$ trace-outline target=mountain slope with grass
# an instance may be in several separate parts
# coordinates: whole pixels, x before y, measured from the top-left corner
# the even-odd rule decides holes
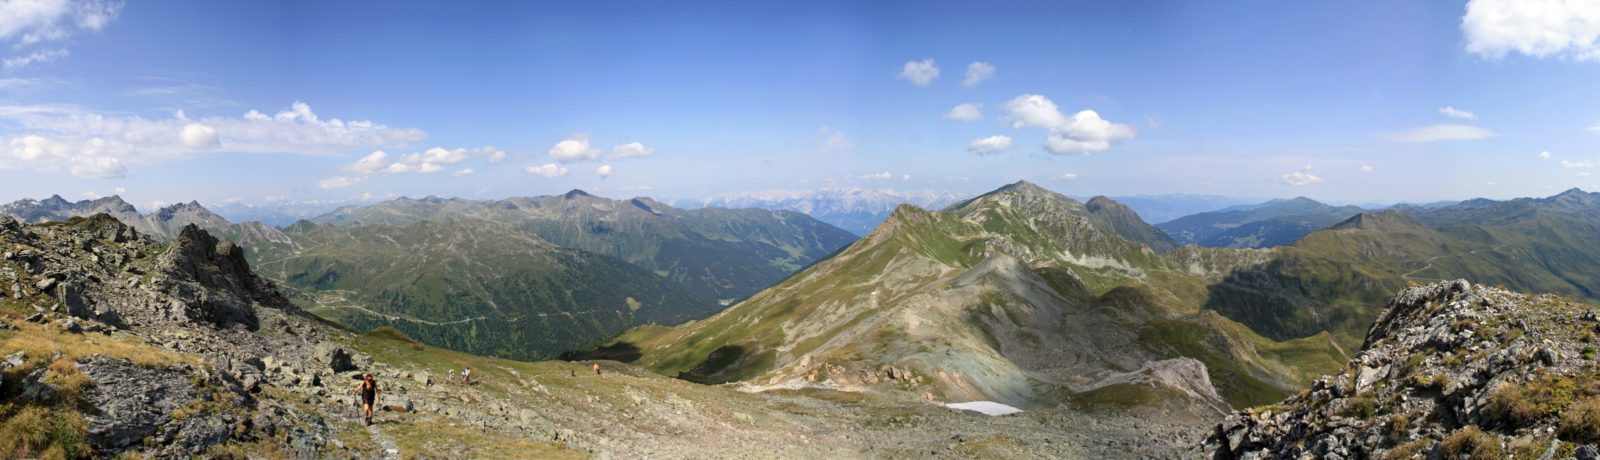
[[[1201,310],[1194,293],[1203,293],[1208,278],[1263,256],[1254,253],[1183,249],[1165,255],[1129,239],[1149,236],[1148,227],[1106,216],[1123,216],[1127,209],[1098,198],[1091,207],[1023,181],[936,212],[903,205],[880,227],[840,253],[719,314],[675,328],[644,327],[626,333],[597,352],[626,350],[636,355],[638,364],[665,374],[708,383],[738,382],[756,389],[814,386],[907,392],[940,401],[993,400],[1026,408],[1067,403],[1085,409],[1150,405],[1178,412],[1203,412],[1271,400],[1317,375],[1307,369],[1331,368],[1344,359],[1326,335],[1275,343],[1221,316]]]
[[[361,331],[387,325],[429,344],[479,354],[521,359],[547,358],[567,350],[590,346],[627,328],[643,324],[676,324],[707,315],[721,309],[714,301],[697,296],[659,276],[615,258],[556,246],[505,223],[479,220],[456,220],[445,222],[420,221],[404,225],[369,225],[345,227],[299,222],[283,231],[296,244],[260,246],[254,258],[260,271],[292,288],[294,296],[311,304],[310,311]]]
[[[1600,301],[1600,274],[1592,268],[1600,265],[1600,247],[1590,242],[1600,229],[1593,216],[1600,214],[1600,200],[1593,194],[1571,191],[1554,197],[1496,202],[1477,200],[1431,210],[1388,211],[1360,214],[1328,229],[1309,234],[1296,243],[1274,249],[1269,262],[1234,268],[1223,280],[1208,287],[1206,306],[1267,336],[1283,339],[1330,331],[1352,346],[1380,312],[1375,306],[1382,305],[1388,293],[1411,284],[1458,278],[1469,278],[1523,292],[1559,294],[1590,302]]]
[[[403,225],[419,221],[485,220],[508,224],[560,246],[618,258],[678,283],[700,297],[716,300],[740,300],[791,275],[794,271],[828,255],[856,239],[854,235],[797,212],[748,209],[731,210],[716,208],[685,210],[674,208],[647,198],[611,200],[575,190],[560,196],[523,197],[494,201],[430,198],[418,200],[403,198],[365,206],[344,207],[312,221],[344,227],[372,224]]]

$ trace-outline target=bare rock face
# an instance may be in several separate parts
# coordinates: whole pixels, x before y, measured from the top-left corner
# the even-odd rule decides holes
[[[223,328],[238,324],[255,331],[260,325],[254,309],[256,304],[280,302],[282,298],[275,294],[272,286],[251,273],[242,248],[228,241],[221,241],[192,224],[184,227],[157,263],[159,276],[154,281],[159,290],[178,300],[169,306],[174,312],[193,321],[210,323]],[[265,305],[275,307],[282,305]]]
[[[1591,306],[1548,295],[1526,295],[1453,280],[1409,288],[1398,293],[1369,332],[1362,350],[1340,372],[1317,379],[1307,390],[1276,405],[1239,412],[1215,427],[1203,447],[1215,458],[1503,458],[1558,458],[1576,452],[1596,452],[1595,443],[1600,443],[1600,374],[1594,366],[1596,333],[1600,333],[1600,317]]]

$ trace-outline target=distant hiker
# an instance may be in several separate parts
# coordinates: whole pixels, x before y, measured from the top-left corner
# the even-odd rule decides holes
[[[456,374],[454,368],[448,370],[448,376],[447,383],[455,383],[456,378]]]
[[[373,374],[367,373],[355,389],[354,392],[360,395],[362,401],[364,406],[365,424],[370,426],[372,422],[373,410],[374,405],[380,390]]]
[[[600,364],[597,362],[595,363],[594,363],[592,367],[595,375],[601,375],[601,368]]]
[[[464,368],[461,374],[463,384],[471,384],[470,377],[470,369]]]

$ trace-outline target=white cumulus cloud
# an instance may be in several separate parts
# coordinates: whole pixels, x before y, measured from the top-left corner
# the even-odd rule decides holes
[[[904,64],[901,71],[897,77],[908,81],[916,86],[925,87],[930,85],[939,77],[940,71],[932,59],[927,59],[920,61],[909,61]]]
[[[979,61],[971,63],[967,66],[963,85],[967,87],[977,86],[976,85],[993,77],[996,71],[996,67],[986,62]]]
[[[1055,103],[1042,95],[1030,94],[1016,97],[1007,104],[1013,128],[1045,128],[1049,132],[1043,147],[1047,152],[1060,155],[1084,154],[1102,152],[1109,149],[1113,141],[1134,138],[1138,131],[1130,125],[1114,123],[1104,119],[1094,110],[1082,110],[1069,117],[1063,114]]]
[[[460,148],[450,149],[435,147],[422,152],[407,154],[394,157],[381,150],[375,151],[342,168],[343,171],[360,175],[425,174],[441,172],[445,170],[446,166],[458,164],[474,157],[487,157],[504,156],[504,152],[491,145],[473,149]]]
[[[563,176],[568,173],[568,169],[555,163],[549,163],[541,166],[531,166],[525,169],[528,173],[543,176],[549,178],[553,178]]]
[[[1322,178],[1311,173],[1312,166],[1308,164],[1304,166],[1301,170],[1291,172],[1280,177],[1280,182],[1286,185],[1293,186],[1303,186],[1323,182]]]
[[[603,178],[607,177],[613,173],[613,167],[608,164],[599,166],[596,170],[596,174]]]
[[[1547,159],[1551,158],[1551,156],[1550,152],[1546,151],[1541,151],[1537,156],[1541,159]]]
[[[823,126],[820,131],[829,135],[824,141],[822,148],[823,151],[843,151],[851,149],[855,146],[844,133],[840,131],[832,131],[827,126]]]
[[[548,153],[552,159],[562,163],[597,159],[600,150],[591,147],[587,134],[574,134],[552,146]]]
[[[968,147],[969,151],[982,155],[990,155],[1002,152],[1011,148],[1013,144],[1013,140],[1008,136],[1002,135],[995,135],[973,140]]]
[[[616,159],[634,157],[640,157],[652,155],[656,151],[652,148],[647,147],[640,142],[631,142],[614,146],[612,149],[611,157]]]
[[[474,169],[470,168],[465,168],[452,173],[452,176],[457,177],[469,176],[475,173]]]
[[[1512,52],[1540,58],[1553,56],[1578,60],[1600,60],[1600,3],[1592,0],[1469,0],[1460,24],[1466,39],[1466,51],[1496,60]]]
[[[1452,106],[1446,106],[1438,109],[1440,114],[1450,118],[1467,119],[1476,119],[1475,113],[1456,108]]]
[[[956,106],[942,116],[944,119],[958,121],[976,121],[982,119],[982,114],[979,106],[971,103],[964,103]]]
[[[180,138],[185,146],[198,149],[213,148],[220,146],[220,141],[216,130],[215,129],[200,123],[191,123],[184,126],[180,133]]]
[[[1476,126],[1447,124],[1439,124],[1420,128],[1405,132],[1389,134],[1384,137],[1389,140],[1397,142],[1418,143],[1426,143],[1453,140],[1475,140],[1493,137],[1496,133],[1486,128]]]
[[[1075,173],[1068,172],[1064,173],[1060,176],[1060,180],[1068,182],[1076,181],[1079,177],[1079,175]]]
[[[1374,168],[1370,165],[1363,165],[1359,168],[1362,172],[1367,173],[1373,172]]]

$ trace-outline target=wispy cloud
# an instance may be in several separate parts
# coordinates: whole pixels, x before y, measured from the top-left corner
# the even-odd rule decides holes
[[[1450,118],[1467,119],[1476,119],[1476,115],[1471,112],[1456,108],[1452,106],[1446,106],[1438,109],[1440,114]]]
[[[123,6],[122,2],[91,0],[46,0],[40,1],[18,0],[0,2],[0,42],[8,42],[13,50],[24,50],[22,55],[8,57],[3,60],[4,67],[9,70],[53,61],[70,55],[70,51],[58,45],[48,49],[37,49],[47,43],[63,41],[81,32],[94,32],[103,29],[117,18]]]
[[[996,72],[996,67],[986,62],[978,61],[969,64],[966,69],[963,85],[967,87],[972,87],[977,85],[982,82],[992,79]]]
[[[943,119],[967,122],[980,120],[983,116],[979,106],[972,103],[965,103],[956,106],[943,115]]]
[[[1490,129],[1474,126],[1450,124],[1439,124],[1420,128],[1405,132],[1389,134],[1383,137],[1389,140],[1397,142],[1418,143],[1427,143],[1452,140],[1476,140],[1492,137],[1497,134]]]
[[[1011,148],[1013,144],[1013,140],[1008,136],[1002,135],[995,135],[974,140],[968,145],[968,150],[979,155],[993,155],[1007,150]]]
[[[0,136],[0,156],[10,155],[41,171],[59,171],[64,167],[75,174],[98,175],[111,168],[114,158],[116,164],[168,160],[199,154],[232,153],[342,154],[356,149],[399,147],[424,139],[426,134],[416,129],[393,128],[373,121],[361,120],[322,119],[303,102],[295,102],[291,107],[272,115],[252,110],[239,117],[216,116],[192,118],[180,112],[169,118],[154,119],[116,113],[103,113],[68,106],[26,105],[0,106],[0,121],[16,127],[11,138]]]
[[[3,65],[6,70],[27,67],[36,64],[48,63],[69,56],[71,52],[66,49],[50,49],[48,50],[38,50],[26,55],[3,59]]]

